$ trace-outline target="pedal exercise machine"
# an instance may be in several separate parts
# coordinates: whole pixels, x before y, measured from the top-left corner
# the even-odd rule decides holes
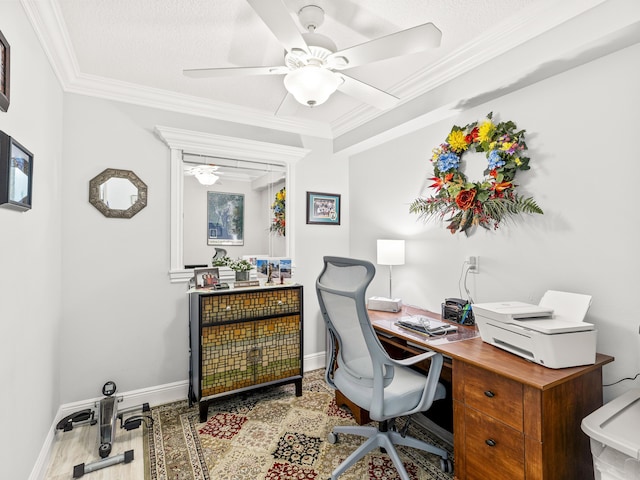
[[[123,399],[114,396],[117,388],[115,382],[107,381],[102,388],[103,397],[96,406],[98,410],[98,421],[95,420],[95,410],[90,408],[75,412],[65,417],[59,421],[56,427],[58,430],[69,431],[77,424],[88,423],[92,425],[99,424],[98,443],[98,452],[101,460],[88,464],[81,464],[74,466],[73,478],[79,478],[88,473],[121,463],[130,463],[134,458],[134,451],[130,450],[118,455],[111,457],[112,445],[115,440],[116,428],[116,420],[120,419],[120,427],[128,431],[139,427],[144,420],[147,426],[154,424],[151,415],[134,415],[124,420],[124,414],[139,410],[149,412],[150,408],[148,403],[118,412],[117,403]]]

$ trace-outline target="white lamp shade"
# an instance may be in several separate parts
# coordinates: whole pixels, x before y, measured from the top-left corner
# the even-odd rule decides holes
[[[339,82],[339,78],[335,74],[328,70],[315,65],[306,65],[287,74],[284,79],[285,88],[292,94],[299,103],[309,106],[315,106],[324,103],[337,89]]]
[[[377,263],[381,265],[403,265],[405,262],[405,240],[389,240],[379,239],[377,242]]]

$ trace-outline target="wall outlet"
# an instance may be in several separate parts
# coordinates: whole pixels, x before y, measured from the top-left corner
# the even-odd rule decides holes
[[[479,262],[478,264],[479,258],[476,256],[471,256],[467,257],[467,262],[469,266],[469,272],[474,273],[478,273],[479,271]]]

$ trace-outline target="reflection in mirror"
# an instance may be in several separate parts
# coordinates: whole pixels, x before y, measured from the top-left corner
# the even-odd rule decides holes
[[[104,216],[112,218],[131,218],[146,206],[147,202],[147,186],[133,172],[128,170],[106,169],[90,181],[89,198],[90,203],[101,212]]]
[[[187,180],[197,181],[192,177],[185,177],[183,154],[200,155],[235,159],[262,164],[278,165],[284,168],[286,174],[284,180],[287,195],[288,215],[290,219],[295,217],[295,163],[306,156],[310,151],[309,149],[285,145],[195,131],[184,130],[165,126],[155,126],[156,135],[170,148],[171,194],[170,225],[170,267],[169,274],[171,282],[188,282],[193,276],[193,271],[184,267],[192,262],[184,262],[184,241],[190,234],[185,227],[184,216],[184,191]],[[284,245],[285,257],[294,258],[294,230],[289,222],[286,227],[286,237],[280,237]],[[204,259],[198,259],[197,264],[206,261],[209,265],[213,254],[207,254]],[[229,256],[238,256],[238,253],[229,252]],[[257,253],[248,251],[247,255]],[[202,241],[206,243],[206,235]]]
[[[270,231],[273,218],[272,206],[277,192],[286,186],[286,167],[281,165],[188,154],[183,154],[184,174],[183,198],[184,212],[183,252],[185,264],[196,264],[209,263],[215,254],[215,245],[223,245],[230,257],[237,258],[243,255],[281,257],[287,256],[286,234]],[[223,194],[220,198],[239,196],[243,199],[242,229],[243,233],[242,241],[217,241],[217,235],[211,235],[216,232],[215,213],[211,211],[212,206],[210,200],[213,194]]]
[[[128,179],[120,178],[111,178],[100,186],[100,198],[106,205],[109,209],[126,210],[137,202],[138,190]]]

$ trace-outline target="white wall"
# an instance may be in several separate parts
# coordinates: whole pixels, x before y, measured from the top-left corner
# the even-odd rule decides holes
[[[480,274],[470,276],[469,283],[474,301],[522,300],[537,303],[547,288],[593,295],[593,301],[587,319],[598,327],[598,351],[617,357],[615,362],[604,368],[605,384],[640,371],[640,321],[630,306],[637,292],[640,258],[635,254],[640,237],[635,183],[640,175],[640,165],[636,159],[637,108],[640,104],[640,45],[636,45],[466,111],[454,117],[353,156],[350,163],[351,233],[350,254],[375,262],[375,238],[405,238],[407,265],[393,268],[394,292],[406,302],[437,311],[445,297],[459,296],[459,280],[463,262],[468,255],[479,255]],[[527,133],[531,171],[517,173],[518,192],[533,196],[544,211],[544,215],[527,216],[495,231],[478,231],[467,238],[462,234],[451,235],[442,223],[423,224],[407,210],[432,175],[431,150],[445,140],[452,126],[483,119],[492,110],[498,120],[512,120]],[[368,294],[385,295],[388,283],[388,267],[381,267]],[[605,399],[610,399],[635,384],[627,382],[605,389]]]
[[[0,422],[6,434],[0,436],[0,477],[8,479],[26,479],[32,470],[59,405],[59,330],[61,322],[61,260],[60,167],[62,155],[62,92],[19,2],[9,0],[0,2],[0,29],[11,46],[10,106],[7,112],[0,112],[0,130],[14,137],[34,154],[33,191],[33,209],[24,213],[0,207],[0,380],[2,384],[0,398]]]
[[[311,149],[312,153],[298,163],[296,170],[296,181],[295,185],[296,199],[295,204],[287,203],[287,207],[293,218],[296,236],[292,256],[294,263],[295,280],[304,285],[304,354],[308,355],[326,351],[324,322],[320,314],[315,289],[315,281],[323,266],[323,255],[340,255],[345,256],[349,254],[350,215],[349,210],[350,201],[348,167],[348,159],[332,154],[332,146],[328,142],[318,139],[307,137],[303,139],[303,147]],[[306,225],[306,195],[307,191],[341,194],[342,212],[340,225]]]

